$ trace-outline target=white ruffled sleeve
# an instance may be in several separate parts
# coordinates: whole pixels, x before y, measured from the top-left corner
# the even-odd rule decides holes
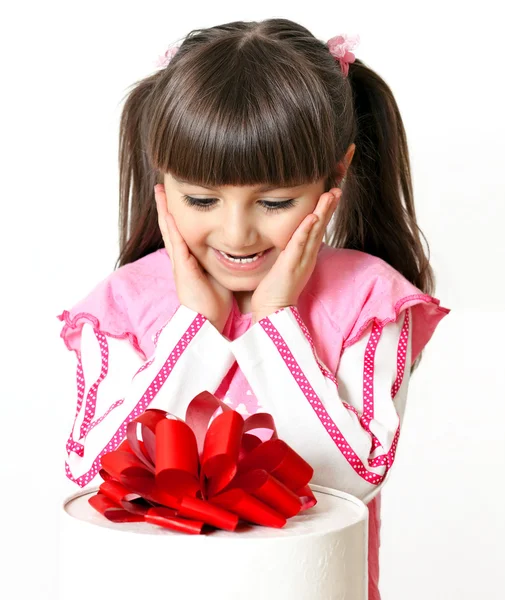
[[[154,335],[155,351],[146,362],[132,342],[133,336],[114,336],[100,330],[96,320],[81,313],[73,322],[67,322],[62,337],[72,336],[77,358],[77,403],[74,421],[66,446],[67,457],[65,466],[67,477],[81,487],[90,483],[98,474],[102,455],[117,448],[125,438],[127,424],[148,408],[161,408],[184,419],[187,406],[193,397],[204,390],[215,391],[235,360],[228,342],[204,316],[180,304],[170,320]],[[75,344],[77,336],[81,344]]]
[[[397,319],[384,325],[373,322],[352,345],[346,347],[341,356],[335,377],[318,358],[311,337],[296,308],[289,307],[272,314],[255,324],[239,338],[230,344],[239,365],[264,410],[273,415],[280,438],[293,447],[314,469],[313,483],[338,489],[350,493],[368,503],[378,492],[387,479],[393,464],[406,402],[412,355],[412,314],[410,308],[401,312]]]

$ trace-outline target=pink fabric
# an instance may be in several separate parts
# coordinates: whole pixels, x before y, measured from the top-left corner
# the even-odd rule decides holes
[[[319,366],[336,374],[343,349],[357,342],[372,322],[382,326],[397,319],[400,313],[408,307],[412,307],[413,322],[412,339],[412,361],[416,358],[431,337],[438,323],[449,311],[439,306],[439,301],[423,293],[382,260],[359,251],[337,249],[322,243],[314,271],[299,299],[297,308],[302,321],[310,333],[317,356],[323,364]],[[128,339],[145,360],[151,356],[155,348],[153,340],[160,329],[173,316],[179,305],[168,254],[163,248],[119,269],[95,287],[93,291],[70,311],[64,311],[59,317],[64,323],[61,335],[68,347],[80,355],[80,331],[84,322],[91,322],[95,328],[111,336]],[[235,362],[214,394],[244,415],[254,414],[261,408],[247,381]],[[369,504],[369,600],[379,600],[380,492]],[[223,333],[230,340],[238,339],[251,325],[251,314],[242,315],[235,300]]]

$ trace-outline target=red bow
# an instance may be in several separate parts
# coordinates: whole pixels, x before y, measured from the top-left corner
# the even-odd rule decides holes
[[[158,409],[149,409],[127,425],[127,437],[118,448],[102,457],[100,475],[104,480],[97,493],[89,499],[90,504],[109,520],[116,522],[146,521],[182,532],[200,534],[204,524],[232,531],[236,529],[240,519],[264,526],[283,527],[287,519],[315,505],[317,501],[308,485],[313,473],[313,468],[289,446],[278,438],[272,416],[266,413],[255,414],[245,419],[209,392],[205,391],[196,396],[188,405],[185,422],[174,415]],[[256,428],[272,429],[270,440],[263,442],[249,431]],[[219,406],[224,411],[208,424]],[[136,436],[140,427],[141,439]]]

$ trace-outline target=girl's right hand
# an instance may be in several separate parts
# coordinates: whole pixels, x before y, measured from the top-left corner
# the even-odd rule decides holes
[[[158,217],[158,221],[167,252],[170,258],[179,302],[185,306],[203,315],[222,333],[233,304],[233,293],[222,285],[211,275],[204,270],[194,255],[192,255],[184,239],[178,229],[172,214],[168,212],[166,196],[163,184],[158,184],[154,188]]]

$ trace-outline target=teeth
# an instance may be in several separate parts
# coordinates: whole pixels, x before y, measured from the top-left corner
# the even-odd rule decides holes
[[[257,253],[254,257],[250,258],[238,259],[240,258],[234,258],[225,253],[221,251],[219,251],[225,258],[231,262],[238,263],[248,263],[256,261],[264,252]]]

